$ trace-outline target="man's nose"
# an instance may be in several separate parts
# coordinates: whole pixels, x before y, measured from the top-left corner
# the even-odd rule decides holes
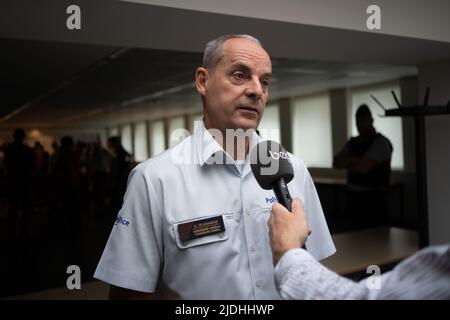
[[[251,79],[253,80],[249,81],[248,85],[245,91],[246,96],[250,98],[255,100],[259,100],[261,97],[263,93],[263,89],[259,79]]]

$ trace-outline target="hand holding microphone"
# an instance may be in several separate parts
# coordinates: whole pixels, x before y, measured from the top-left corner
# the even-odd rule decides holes
[[[292,203],[292,212],[290,212],[284,207],[277,203],[273,205],[271,215],[268,221],[270,242],[272,250],[273,262],[275,266],[283,254],[291,249],[303,247],[307,239],[311,232],[307,223],[305,211],[302,202],[298,199],[294,199]]]

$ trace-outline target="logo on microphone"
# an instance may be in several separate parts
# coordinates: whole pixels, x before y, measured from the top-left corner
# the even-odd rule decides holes
[[[270,157],[275,160],[279,160],[281,158],[286,160],[290,162],[291,164],[291,160],[288,155],[286,151],[283,150],[279,152],[277,152],[269,150]]]

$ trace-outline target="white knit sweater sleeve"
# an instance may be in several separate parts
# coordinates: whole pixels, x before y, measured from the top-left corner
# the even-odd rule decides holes
[[[370,297],[371,292],[363,282],[357,283],[341,276],[328,269],[315,259],[306,251],[302,249],[291,249],[282,256],[275,268],[275,278],[278,290],[283,299],[369,299],[375,297]]]
[[[282,299],[450,299],[450,243],[442,245],[425,248],[401,262],[392,270],[380,276],[379,281],[379,286],[368,285],[368,279],[362,280],[358,284],[331,271],[318,262],[306,251],[302,249],[292,249],[284,254],[275,268],[275,280]]]

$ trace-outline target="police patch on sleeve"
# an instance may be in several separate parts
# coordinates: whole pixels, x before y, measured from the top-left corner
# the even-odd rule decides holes
[[[212,217],[194,221],[180,224],[178,226],[178,230],[179,236],[181,241],[186,241],[198,238],[209,235],[220,233],[225,231],[225,227],[224,225],[223,218],[220,214],[220,216]]]

